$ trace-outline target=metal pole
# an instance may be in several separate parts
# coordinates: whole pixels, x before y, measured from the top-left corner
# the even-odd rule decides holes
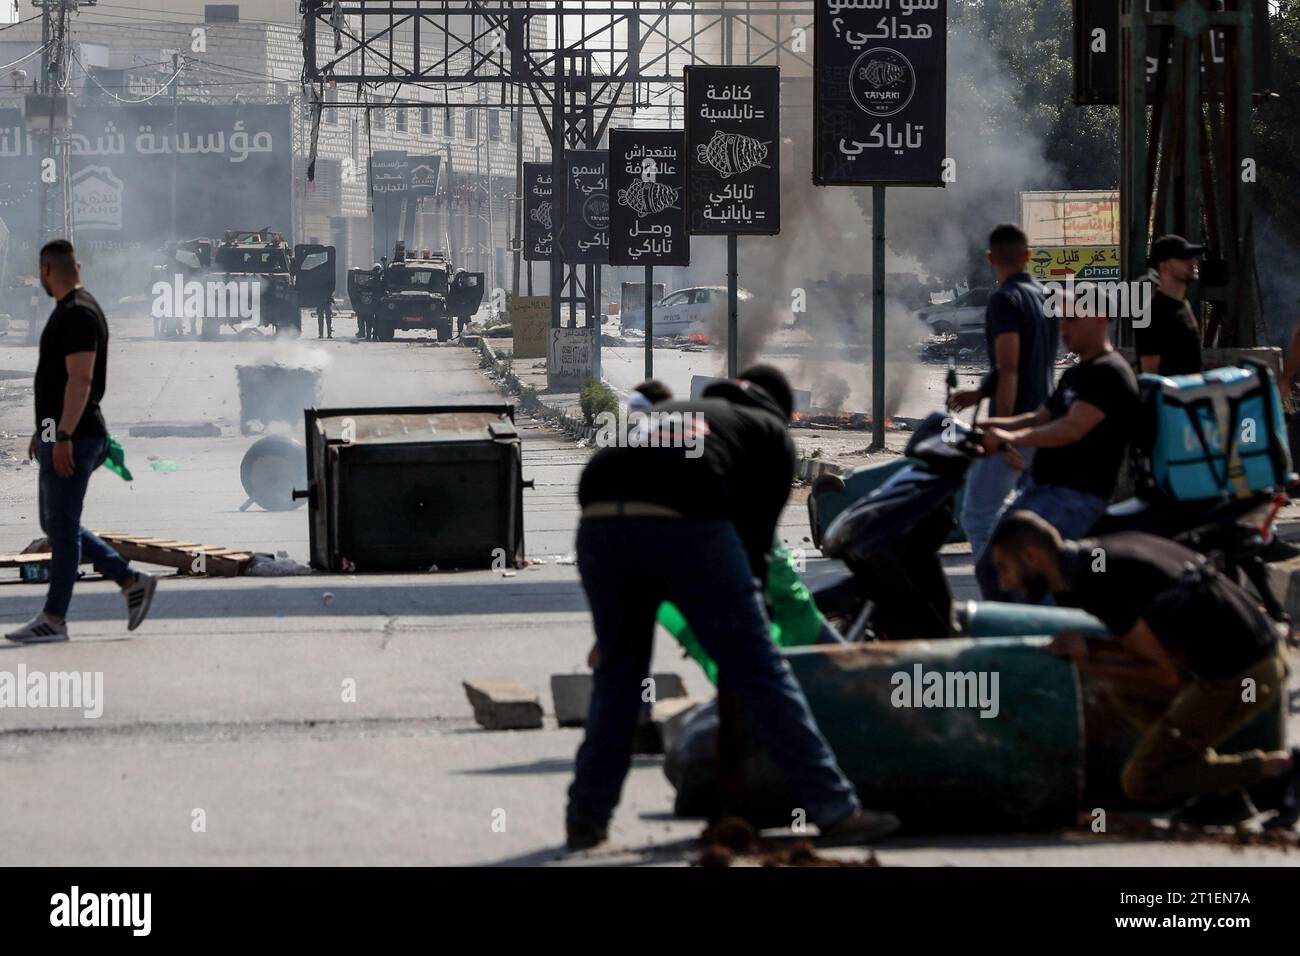
[[[653,266],[647,264],[645,268],[644,283],[644,331],[645,335],[644,356],[644,377],[647,381],[653,377]]]
[[[518,86],[512,86],[512,93],[515,103],[514,114],[512,118],[515,133],[516,147],[516,175],[514,229],[512,294],[517,297],[520,292],[520,280],[523,227],[523,152],[522,93]],[[531,261],[529,264],[528,293],[532,295]]]
[[[728,285],[728,377],[735,379],[738,373],[738,238],[735,233],[727,235],[728,261],[727,281]]]
[[[170,211],[171,238],[174,242],[179,239],[177,217],[177,170],[178,154],[173,150],[171,166]],[[176,73],[179,69],[179,53],[172,53],[172,62],[174,78],[172,82],[171,99],[171,104],[173,108],[172,125],[172,138],[175,143],[178,138],[178,95],[179,77]]]
[[[872,272],[873,288],[872,346],[872,442],[869,450],[883,450],[885,446],[885,201],[886,195],[884,186],[873,186],[872,244],[873,264]]]
[[[557,35],[555,47],[555,78],[552,102],[551,130],[552,168],[552,249],[549,263],[550,267],[551,325],[552,329],[561,327],[561,302],[564,281],[562,252],[560,246],[560,212],[563,208],[564,196],[564,157],[565,147],[563,29],[564,12],[562,3],[556,2],[555,9]]]

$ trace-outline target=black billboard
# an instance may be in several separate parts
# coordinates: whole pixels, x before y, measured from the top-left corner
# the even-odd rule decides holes
[[[1119,105],[1121,36],[1119,17],[1119,0],[1074,0],[1073,60],[1074,64],[1074,102],[1079,105]],[[1253,93],[1269,92],[1272,84],[1269,0],[1252,0],[1252,59],[1254,67]],[[1171,66],[1167,53],[1162,66],[1161,48],[1168,40],[1166,28],[1152,28],[1147,33],[1146,70],[1148,96],[1155,94],[1158,72]],[[1209,52],[1215,69],[1214,83],[1218,90],[1223,91],[1226,44],[1223,29],[1210,32]],[[1172,11],[1171,0],[1151,0],[1151,10]]]
[[[603,150],[570,150],[565,153],[566,178],[565,187],[566,203],[562,239],[565,261],[572,263],[606,264],[609,260],[609,239],[610,209],[608,152]]]
[[[684,130],[616,129],[610,131],[609,141],[610,193],[609,260],[612,265],[684,266],[689,264],[689,237],[686,226],[685,182],[686,178],[686,143]]]
[[[526,261],[545,261],[551,259],[555,222],[558,217],[552,180],[552,165],[548,163],[524,163],[523,181],[524,187],[524,207],[523,254]]]
[[[685,66],[688,219],[690,232],[703,235],[742,234],[775,234],[780,230],[780,194],[779,69],[775,67],[727,66]]]
[[[217,105],[181,103],[175,109],[169,104],[77,107],[69,134],[70,182],[74,241],[89,283],[108,291],[119,285],[125,293],[148,278],[141,265],[172,237],[173,181],[175,185],[176,232],[182,237],[220,238],[226,230],[268,228],[289,238],[293,230],[291,116],[289,105]],[[0,215],[11,236],[10,263],[13,269],[39,245],[40,164],[49,147],[42,137],[29,136],[21,109],[0,110]]]
[[[842,0],[814,0],[814,182],[823,185],[942,185],[946,144],[946,0],[898,0],[896,8],[886,2],[849,4]]]

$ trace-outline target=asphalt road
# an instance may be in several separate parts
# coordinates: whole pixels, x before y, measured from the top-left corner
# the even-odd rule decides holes
[[[0,859],[9,864],[547,864],[560,860],[564,795],[581,731],[556,728],[550,706],[549,675],[582,671],[592,632],[576,570],[565,562],[578,516],[573,489],[587,451],[524,420],[525,475],[538,483],[525,502],[528,550],[546,562],[507,577],[493,572],[163,580],[149,621],[128,635],[121,599],[105,581],[81,582],[70,610],[71,643],[0,649],[0,670],[103,672],[103,716],[51,709],[0,708]],[[487,401],[497,396],[470,350],[407,337],[391,343],[239,340],[155,341],[146,320],[114,318],[106,414],[137,478],[130,485],[103,471],[93,480],[85,517],[92,527],[307,556],[306,512],[245,511],[238,464],[252,439],[239,435],[234,365],[278,358],[321,365],[326,406]],[[1037,836],[905,838],[877,851],[884,863],[1080,865],[1295,863],[1300,856],[1267,850]],[[24,462],[36,350],[0,338],[0,552],[18,551],[37,535],[34,468]],[[672,793],[657,758],[638,758],[624,791],[609,847],[572,862],[681,863],[701,825],[671,817]],[[539,691],[548,714],[545,730],[492,733],[477,728],[460,682],[474,676],[511,676]],[[18,623],[39,608],[43,590],[0,570],[0,625]],[[130,425],[216,422],[220,438],[127,438]],[[662,639],[657,645],[654,669],[680,672],[693,694],[707,693],[701,674]],[[794,545],[807,535],[802,506],[796,501],[783,519],[783,535]],[[954,554],[949,567],[959,593],[969,593],[969,563]],[[834,574],[827,562],[812,560],[810,576]],[[154,471],[154,462],[175,462],[175,471]]]

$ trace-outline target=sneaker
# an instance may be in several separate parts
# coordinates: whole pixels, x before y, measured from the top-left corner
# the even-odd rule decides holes
[[[20,644],[30,644],[65,641],[69,640],[66,624],[52,622],[43,611],[20,628],[5,634],[6,639]]]
[[[128,630],[134,630],[142,623],[150,608],[157,582],[156,576],[142,571],[136,571],[134,583],[122,591],[127,604],[128,614]]]
[[[1265,829],[1280,829],[1294,827],[1300,820],[1300,746],[1291,750],[1292,767],[1278,779],[1284,782],[1283,794],[1277,806],[1277,813],[1263,824]]]
[[[1245,790],[1239,789],[1226,795],[1212,794],[1204,794],[1191,798],[1176,810],[1172,816],[1174,822],[1192,826],[1232,826],[1243,822],[1256,815],[1257,811]]]
[[[833,824],[821,828],[817,843],[822,846],[848,846],[859,845],[876,841],[898,830],[901,824],[897,816],[891,813],[866,810],[856,810]]]
[[[566,827],[567,838],[566,843],[567,849],[571,852],[576,852],[591,849],[604,842],[608,837],[607,829],[590,826],[568,823]]]

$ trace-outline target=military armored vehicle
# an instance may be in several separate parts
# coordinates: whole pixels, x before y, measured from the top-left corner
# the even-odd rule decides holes
[[[195,238],[173,242],[159,250],[151,270],[150,282],[151,312],[155,337],[184,334],[185,313],[183,293],[171,294],[169,287],[203,277],[212,268],[213,240],[205,238]],[[190,315],[190,332],[195,331],[194,326],[199,316]],[[181,300],[179,309],[176,303],[177,297]]]
[[[397,241],[392,261],[367,269],[348,270],[348,293],[363,338],[381,341],[390,341],[397,330],[420,329],[436,331],[439,341],[452,339],[454,318],[456,335],[469,322],[481,303],[484,290],[484,274],[453,270],[446,253],[426,250],[407,252],[403,241]]]
[[[297,336],[301,331],[301,315],[293,279],[292,252],[280,234],[267,229],[254,230],[228,230],[214,250],[212,271],[206,276],[208,284],[237,282],[244,305],[251,301],[242,285],[257,281],[259,290],[256,310],[228,308],[206,311],[202,321],[201,335],[205,338],[216,338],[222,323],[238,328],[254,324],[273,327],[277,333],[285,331]],[[217,295],[217,299],[225,304],[229,297]]]

